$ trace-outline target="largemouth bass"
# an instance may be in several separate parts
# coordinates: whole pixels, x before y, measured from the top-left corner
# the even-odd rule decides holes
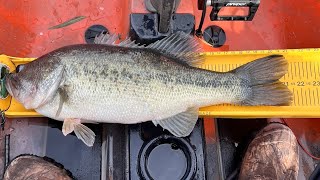
[[[60,48],[42,56],[24,66],[20,72],[9,74],[6,78],[6,87],[9,93],[27,109],[33,109],[43,115],[56,120],[64,121],[62,129],[63,134],[66,135],[74,131],[77,137],[89,146],[94,145],[95,133],[82,123],[111,123],[132,124],[150,121],[162,127],[178,137],[185,137],[191,133],[198,118],[198,111],[200,107],[226,103],[254,106],[259,105],[277,106],[290,104],[292,100],[292,93],[278,80],[287,73],[288,63],[282,55],[274,55],[255,60],[229,72],[217,72],[201,69],[196,67],[204,58],[198,52],[200,46],[192,36],[181,33],[176,33],[145,47],[126,40],[117,45],[104,36],[97,38],[99,44],[88,44],[72,45]]]

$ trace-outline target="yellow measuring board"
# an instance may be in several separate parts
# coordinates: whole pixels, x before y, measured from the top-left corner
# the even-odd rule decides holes
[[[207,107],[200,109],[200,115],[204,116],[246,118],[251,117],[257,118],[262,117],[320,117],[320,49],[303,49],[269,50],[239,51],[206,53],[206,62],[201,67],[201,68],[224,72],[232,69],[258,58],[273,54],[280,54],[285,56],[289,63],[289,67],[288,72],[280,81],[287,85],[294,95],[294,100],[291,106],[272,107],[270,106],[258,107],[260,106],[253,107],[249,107],[230,105],[222,105]]]
[[[291,106],[257,106],[253,107],[230,105],[218,105],[201,108],[199,112],[200,116],[224,117],[235,118],[286,117],[320,117],[320,49],[287,49],[283,50],[265,50],[243,51],[210,52],[205,54],[206,58],[205,62],[199,67],[201,68],[223,72],[231,70],[241,65],[259,58],[273,54],[280,54],[285,56],[289,63],[289,71],[281,80],[294,93],[294,100]],[[12,99],[10,107],[5,113],[7,117],[37,117],[42,116],[31,110],[27,110],[23,108],[23,106],[13,99]],[[11,69],[15,66],[29,62],[33,60],[32,58],[16,58],[3,55],[0,58],[0,63],[7,64]],[[3,109],[10,104],[8,98],[6,100],[0,100],[0,108]]]

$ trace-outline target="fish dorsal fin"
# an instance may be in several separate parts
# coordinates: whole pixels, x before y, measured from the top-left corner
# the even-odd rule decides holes
[[[159,120],[154,120],[152,121],[155,126],[156,126],[159,124],[162,128],[167,130],[172,134],[177,137],[185,137],[189,135],[193,131],[194,127],[197,122],[198,118],[198,108],[189,108],[187,111],[183,112],[171,117],[165,119]]]
[[[162,39],[150,44],[146,46],[142,44],[137,44],[129,38],[127,38],[119,43],[117,46],[125,47],[140,48],[146,48],[155,50],[167,55],[175,57],[183,63],[185,63],[191,66],[197,66],[201,64],[204,60],[204,56],[198,52],[202,51],[200,45],[197,41],[197,39],[190,35],[183,32],[177,32]],[[114,34],[112,35],[102,33],[96,37],[93,43],[98,44],[115,45],[115,43],[119,38],[119,36]]]
[[[196,66],[200,65],[203,61],[204,60],[204,56],[198,52],[202,51],[201,50],[201,47],[197,40],[197,39],[190,35],[183,32],[177,32],[175,33],[170,35],[156,42],[151,44],[146,47],[147,48],[153,49],[161,52],[161,53],[170,55],[191,66]]]
[[[101,33],[99,35],[95,37],[94,42],[94,44],[100,44],[111,45],[123,47],[140,48],[145,48],[145,46],[143,45],[138,44],[134,41],[133,41],[129,38],[127,38],[119,43],[120,44],[116,44],[114,43],[118,40],[120,40],[119,35],[114,34],[110,34],[106,33],[107,34]]]
[[[119,41],[119,35],[115,34],[108,34],[107,32],[105,35],[103,31],[102,33],[101,33],[97,36],[96,36],[94,40],[94,44],[100,44],[111,45],[115,45],[115,43],[118,39]]]

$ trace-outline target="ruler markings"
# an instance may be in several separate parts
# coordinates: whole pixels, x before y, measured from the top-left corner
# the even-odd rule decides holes
[[[292,92],[293,94],[293,101],[295,107],[296,105],[297,100],[295,94],[295,90],[294,87]]]
[[[303,63],[301,62],[302,65],[301,66],[299,61],[298,63],[298,67],[299,75],[300,80],[303,76],[304,77]],[[302,67],[302,68],[301,69],[301,67]],[[302,76],[302,77],[301,78],[301,76]]]
[[[296,62],[294,62],[294,67],[295,77],[297,77]]]
[[[304,96],[303,98],[301,87],[299,92],[298,90],[298,92],[300,100],[300,106],[303,106],[304,104]]]
[[[309,101],[310,99],[310,104],[311,106],[315,106],[314,101],[313,94],[311,94],[312,90],[310,88],[309,91],[309,96],[310,94],[309,98],[310,97]]]
[[[300,68],[302,71],[302,78],[307,77],[307,73],[305,69],[305,63],[303,62],[301,62],[301,67]]]
[[[302,105],[304,105],[304,102],[305,98],[303,96],[302,89],[300,89],[301,101]]]
[[[318,93],[319,89],[318,88],[316,89],[317,95],[317,105],[319,105],[319,91]]]
[[[308,100],[307,98],[308,102],[307,104],[310,106],[313,106],[312,97],[310,88],[308,88]]]
[[[297,89],[297,93],[298,101],[298,106],[301,106],[302,102],[301,104],[302,100],[301,98],[302,98],[299,94],[299,89]]]
[[[308,106],[308,101],[307,92],[306,88],[305,90],[303,89],[301,89],[303,95],[304,94],[303,98],[304,96],[303,101],[304,103],[303,104],[307,106]]]
[[[302,63],[305,64],[305,71],[307,76],[307,80],[309,77],[309,73],[307,69],[307,61],[306,63]]]
[[[316,99],[314,91],[316,90],[312,90],[313,96],[313,105],[316,106]]]
[[[292,68],[293,64],[291,63],[290,64],[291,77],[292,81],[293,79],[293,66]]]
[[[304,78],[304,75],[303,66],[299,64],[301,63],[299,61],[298,63],[298,73],[300,80],[303,76]],[[301,67],[302,67],[302,68],[301,69]]]
[[[313,63],[313,65],[315,77],[317,79],[316,67],[316,63]]]
[[[318,71],[318,76],[320,76],[320,74],[319,63],[316,63],[316,64]]]
[[[299,107],[300,103],[300,99],[298,93],[298,91],[295,91],[294,97],[295,96],[297,101],[296,102],[296,103]]]
[[[313,73],[311,69],[311,62],[308,62],[309,66],[307,67],[309,67],[309,71],[311,75],[309,76],[313,77]]]
[[[308,91],[305,90],[304,93],[305,91],[305,101],[307,106],[310,106],[310,92],[308,96],[307,93]]]

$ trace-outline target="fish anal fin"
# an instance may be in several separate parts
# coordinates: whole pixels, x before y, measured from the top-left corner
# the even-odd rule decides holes
[[[196,123],[197,123],[198,117],[198,108],[189,108],[187,111],[183,112],[168,118],[160,120],[154,120],[152,121],[154,124],[155,125],[159,124],[162,128],[167,130],[172,134],[177,137],[185,137],[190,135],[193,130]]]

